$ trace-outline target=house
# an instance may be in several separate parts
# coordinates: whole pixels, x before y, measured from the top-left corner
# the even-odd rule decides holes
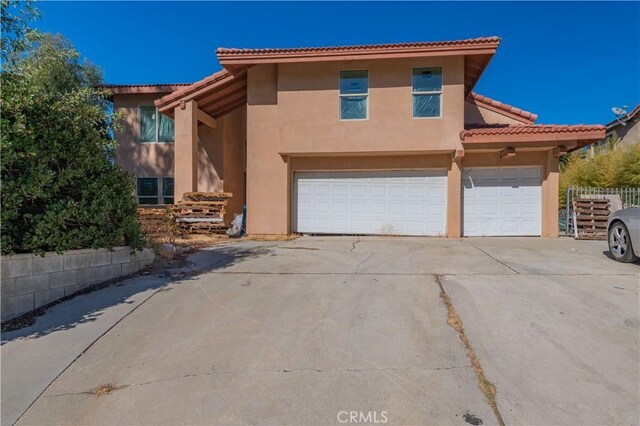
[[[556,237],[558,233],[558,157],[603,138],[605,130],[601,125],[535,125],[537,115],[475,93],[473,89],[501,42],[497,36],[451,41],[313,48],[246,49],[218,48],[217,56],[223,70],[192,84],[111,86],[115,108],[126,116],[126,127],[120,135],[119,162],[136,176],[139,203],[170,203],[188,191],[232,191],[227,215],[229,219],[246,204],[248,234],[283,234],[294,233],[431,235],[448,237],[518,235]]]
[[[613,138],[618,139],[621,145],[629,145],[633,143],[638,143],[640,140],[640,126],[637,125],[640,121],[640,103],[630,112],[620,119],[614,120],[605,125],[606,129],[605,140],[609,140]]]

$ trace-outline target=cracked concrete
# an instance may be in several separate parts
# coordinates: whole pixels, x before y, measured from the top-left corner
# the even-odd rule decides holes
[[[244,242],[198,253],[191,258],[192,264],[163,281],[158,292],[141,304],[135,294],[92,312],[92,321],[58,327],[37,336],[25,330],[20,337],[3,335],[2,424],[10,424],[32,403],[18,424],[284,424],[335,424],[340,410],[387,411],[390,424],[465,424],[465,418],[481,419],[484,424],[497,424],[497,419],[478,388],[474,370],[455,331],[447,325],[447,311],[434,278],[437,273],[465,326],[465,330],[487,375],[498,387],[498,405],[506,423],[638,423],[637,402],[638,365],[637,327],[638,265],[620,265],[603,256],[603,243],[516,238],[459,240],[376,237],[306,237],[284,242]],[[35,350],[52,355],[64,348],[65,353],[83,354],[68,366],[57,360],[40,379],[20,383],[18,373],[7,379],[5,361],[15,369],[26,368],[20,357],[42,362],[47,358],[31,355]],[[12,406],[12,413],[5,414],[5,402],[31,382],[33,389]],[[118,389],[98,397],[90,391],[106,383]],[[71,300],[58,306],[67,313],[79,308]],[[41,325],[62,312],[53,311],[38,319]]]

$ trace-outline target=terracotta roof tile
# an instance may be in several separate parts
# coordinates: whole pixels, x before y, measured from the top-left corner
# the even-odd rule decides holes
[[[472,101],[488,107],[492,108],[517,116],[531,124],[538,118],[538,115],[507,104],[502,102],[497,101],[493,99],[475,92],[471,92],[468,98]]]
[[[515,125],[493,124],[485,125],[473,125],[460,133],[460,137],[463,141],[479,137],[505,136],[524,135],[546,135],[561,134],[565,135],[578,134],[582,135],[588,133],[601,134],[604,136],[605,127],[601,125],[586,125],[582,124],[576,125]]]
[[[217,49],[216,53],[227,55],[248,55],[278,53],[301,53],[324,52],[347,52],[357,50],[365,50],[415,48],[427,47],[468,46],[472,46],[486,44],[494,44],[500,42],[500,38],[496,36],[447,41],[416,42],[381,44],[351,45],[345,46],[301,47],[303,48],[256,48],[252,49],[236,48],[226,48],[222,47]]]

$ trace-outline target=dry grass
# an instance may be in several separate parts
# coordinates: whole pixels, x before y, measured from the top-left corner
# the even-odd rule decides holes
[[[97,396],[102,396],[107,395],[120,388],[120,386],[116,386],[111,384],[104,384],[106,385],[101,385],[93,389],[88,393],[90,393]]]
[[[436,276],[436,280],[441,290],[440,295],[447,309],[448,316],[447,321],[448,325],[457,331],[460,339],[466,348],[466,353],[476,374],[478,381],[478,385],[493,410],[500,425],[504,426],[504,421],[498,408],[496,399],[497,389],[495,385],[490,381],[487,378],[476,355],[470,342],[465,333],[463,323],[460,317],[455,310],[448,295],[446,294],[438,276]]]

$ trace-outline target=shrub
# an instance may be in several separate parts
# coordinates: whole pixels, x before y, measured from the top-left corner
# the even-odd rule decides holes
[[[560,205],[565,206],[566,188],[573,186],[611,188],[640,187],[640,140],[628,145],[622,145],[616,140],[612,140],[607,143],[594,148],[593,156],[583,151],[577,151],[571,154],[561,167],[560,174]]]
[[[102,82],[98,68],[83,60],[77,52],[62,36],[43,36],[12,65],[0,73],[2,112],[0,119],[2,162],[1,168],[2,198],[1,222],[2,226],[1,253],[58,251],[83,248],[110,248],[119,244],[141,248],[142,238],[136,216],[133,178],[115,163],[114,116],[108,113],[108,92],[94,87]]]

